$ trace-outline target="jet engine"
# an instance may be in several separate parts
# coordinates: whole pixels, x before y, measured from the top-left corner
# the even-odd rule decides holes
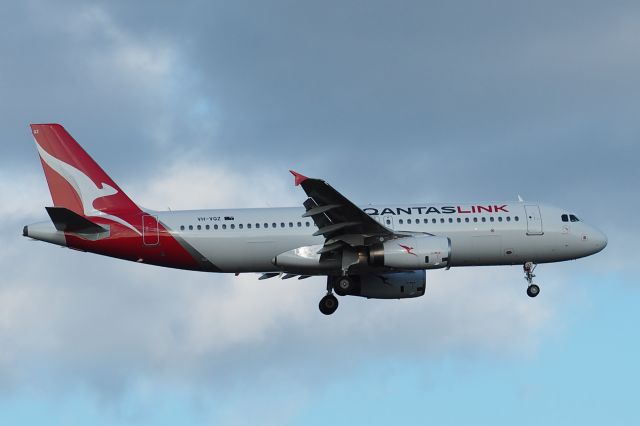
[[[370,246],[369,255],[369,263],[373,266],[386,267],[402,269],[435,269],[449,266],[451,251],[451,244],[449,239],[445,237],[433,236],[419,236],[415,237],[407,237],[390,240]]]
[[[425,295],[426,277],[426,272],[423,270],[411,271],[392,273],[359,275],[351,278],[356,280],[354,290],[351,295],[369,298],[382,299],[395,299],[419,297]]]

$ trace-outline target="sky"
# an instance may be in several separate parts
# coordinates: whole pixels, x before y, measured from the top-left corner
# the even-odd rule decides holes
[[[5,425],[296,425],[335,424],[621,425],[638,424],[640,289],[637,280],[639,226],[632,213],[639,210],[637,158],[640,154],[640,3],[631,1],[269,1],[26,1],[0,3],[0,217],[0,424]],[[536,271],[542,294],[534,300],[527,297],[521,267],[462,268],[428,273],[425,297],[391,302],[342,297],[339,310],[329,318],[317,312],[325,284],[322,279],[258,281],[255,274],[232,276],[165,269],[76,252],[21,237],[22,226],[46,219],[45,206],[52,204],[28,125],[40,122],[61,122],[136,203],[154,209],[299,206],[306,198],[286,170],[291,168],[324,179],[356,203],[516,200],[517,196],[564,207],[609,235],[608,248],[593,257],[559,264],[540,265]]]

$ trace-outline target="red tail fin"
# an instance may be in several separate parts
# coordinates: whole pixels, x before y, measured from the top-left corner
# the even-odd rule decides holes
[[[65,129],[60,124],[32,124],[31,127],[55,207],[64,207],[86,217],[99,216],[115,220],[128,227],[134,229],[130,224],[123,221],[118,216],[140,213],[140,209],[81,147]]]

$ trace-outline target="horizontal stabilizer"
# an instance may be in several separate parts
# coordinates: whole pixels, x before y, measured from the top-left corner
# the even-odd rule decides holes
[[[87,234],[96,234],[109,231],[107,229],[64,207],[45,207],[56,229],[60,231]]]

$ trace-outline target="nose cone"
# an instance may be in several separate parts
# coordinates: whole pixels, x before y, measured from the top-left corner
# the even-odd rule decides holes
[[[602,250],[607,246],[608,240],[606,235],[600,231],[595,229],[592,232],[591,242],[595,245],[594,249],[594,253],[600,252]]]

